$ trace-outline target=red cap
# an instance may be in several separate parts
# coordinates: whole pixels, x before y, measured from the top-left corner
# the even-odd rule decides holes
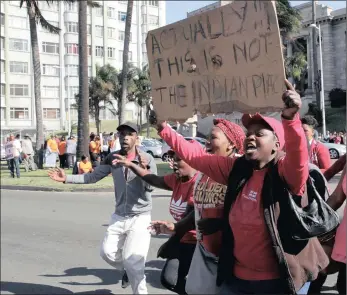
[[[280,149],[282,149],[285,143],[284,134],[284,130],[281,122],[273,118],[264,116],[258,113],[257,113],[253,115],[249,114],[244,114],[242,117],[242,123],[247,130],[252,124],[256,124],[258,123],[268,125],[269,129],[273,131],[276,135],[279,141],[280,145]]]
[[[190,139],[191,140],[186,140],[191,143],[191,147],[189,148],[194,149],[203,149],[201,150],[205,149],[203,147],[198,141]],[[174,155],[175,153],[176,152],[172,149],[171,148],[168,152],[168,154],[170,154]]]

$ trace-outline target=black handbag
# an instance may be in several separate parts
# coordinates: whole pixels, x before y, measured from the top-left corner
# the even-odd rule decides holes
[[[304,195],[308,199],[308,204],[302,204],[302,197],[291,194],[288,185],[281,178],[278,173],[278,169],[277,165],[272,165],[271,170],[272,183],[275,188],[274,193],[284,189],[278,196],[282,196],[278,200],[280,204],[280,215],[284,215],[281,219],[286,221],[289,226],[286,226],[286,231],[285,235],[290,237],[295,240],[300,241],[300,240],[304,241],[314,237],[318,237],[327,234],[339,226],[339,215],[324,201],[327,190],[325,185],[325,191],[322,190],[322,183],[325,183],[324,177],[318,169],[313,169],[312,164],[309,164],[309,176],[306,182],[306,189]],[[316,184],[320,191],[319,193],[316,188]]]

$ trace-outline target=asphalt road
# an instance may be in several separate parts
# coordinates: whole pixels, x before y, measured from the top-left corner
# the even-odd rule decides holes
[[[131,288],[121,289],[120,282],[122,273],[108,266],[99,256],[100,245],[114,207],[114,197],[112,193],[62,193],[44,192],[10,191],[1,190],[1,294],[71,294],[75,293],[84,294],[131,294]],[[149,293],[154,294],[171,293],[160,285],[160,272],[164,262],[156,257],[157,248],[164,242],[166,238],[153,237],[147,261],[146,272]],[[154,199],[152,219],[168,219],[168,196],[156,195]],[[336,278],[330,277],[326,285],[324,293],[336,293],[331,291],[331,287],[335,284]],[[336,185],[332,184],[331,189]],[[336,178],[333,183],[337,182]]]

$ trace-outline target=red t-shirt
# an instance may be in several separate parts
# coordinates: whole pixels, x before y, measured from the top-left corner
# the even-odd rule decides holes
[[[227,186],[218,183],[213,180],[205,175],[202,175],[201,179],[197,185],[195,190],[194,199],[195,207],[200,213],[201,218],[223,218],[224,202],[226,190]],[[203,235],[201,242],[206,250],[218,257],[220,252],[222,232],[220,231],[210,235]]]
[[[309,152],[310,162],[316,165],[323,172],[329,168],[331,164],[330,155],[328,148],[323,144],[314,140],[312,140],[312,141],[309,148]]]
[[[277,261],[273,261],[274,253],[271,240],[265,222],[263,215],[261,201],[261,191],[264,181],[266,169],[255,171],[252,176],[247,182],[232,208],[229,217],[229,221],[234,234],[234,239],[235,247],[232,251],[237,260],[234,270],[236,276],[246,280],[253,280],[274,279],[279,278],[278,265]],[[308,177],[308,164],[309,160],[308,155],[307,140],[303,131],[299,115],[296,115],[293,120],[282,119],[286,148],[286,155],[278,161],[278,170],[279,174],[287,183],[293,194],[300,195],[304,192],[306,181]],[[196,149],[180,135],[167,126],[159,134],[169,146],[173,148],[179,157],[195,169],[211,177],[218,183],[227,185],[230,172],[232,170],[235,158],[226,157],[209,154],[203,151]]]
[[[174,173],[164,176],[164,180],[167,186],[171,188],[173,192],[170,202],[169,211],[173,218],[177,221],[181,220],[184,216],[188,205],[193,206],[194,204],[193,198],[194,186],[196,179],[198,174],[197,174],[187,182],[183,182],[177,177],[175,173]],[[180,242],[187,243],[191,243],[196,244],[196,231],[192,230],[184,235]]]

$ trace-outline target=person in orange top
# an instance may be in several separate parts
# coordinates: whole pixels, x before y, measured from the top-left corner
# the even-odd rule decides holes
[[[46,167],[56,167],[56,163],[58,152],[58,145],[53,135],[52,134],[50,138],[47,142],[47,145],[45,161]]]
[[[58,145],[59,154],[60,168],[66,168],[66,146],[67,142],[66,141],[65,136],[62,136],[60,141]]]
[[[309,161],[317,166],[323,173],[330,167],[331,163],[330,158],[330,154],[328,148],[320,142],[314,139],[314,128],[319,124],[314,117],[309,115],[307,115],[300,119],[304,130],[306,137],[308,141],[309,155]]]
[[[93,171],[92,165],[87,156],[83,155],[81,158],[81,162],[79,164],[79,174],[83,174],[90,173]]]
[[[100,153],[100,149],[101,145],[100,143],[100,139],[99,137],[94,135],[95,134],[91,134],[90,136],[91,142],[90,140],[89,147],[90,157],[92,162],[96,161],[97,157]]]

